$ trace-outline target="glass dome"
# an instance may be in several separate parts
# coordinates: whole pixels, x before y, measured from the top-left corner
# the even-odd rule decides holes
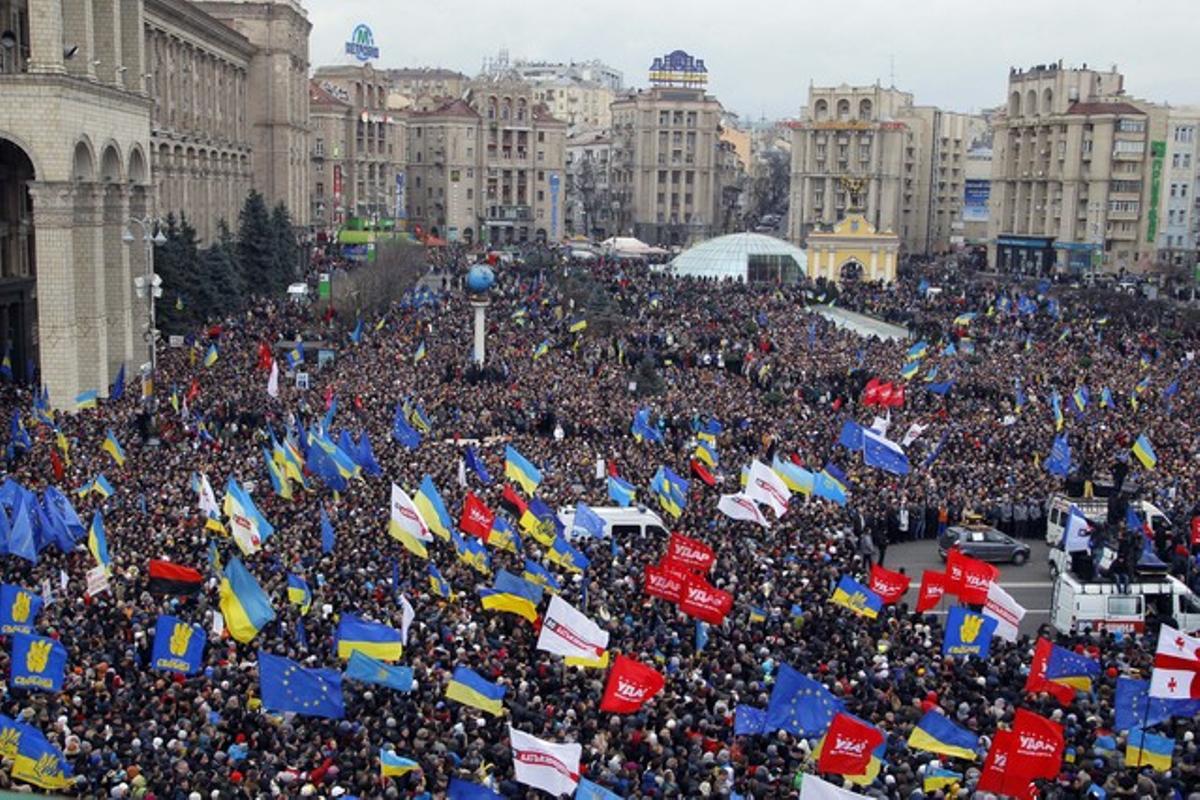
[[[680,253],[668,266],[671,272],[676,276],[754,281],[794,283],[806,274],[806,256],[803,250],[772,236],[749,232],[726,235],[709,240]]]

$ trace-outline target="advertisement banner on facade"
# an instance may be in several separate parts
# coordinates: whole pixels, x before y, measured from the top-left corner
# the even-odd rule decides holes
[[[550,213],[550,232],[549,241],[556,241],[560,238],[558,229],[559,219],[558,209],[559,205],[560,177],[558,172],[551,172],[549,176],[550,200],[551,204]]]
[[[342,169],[341,165],[334,165],[333,170],[333,189],[334,221],[341,223],[342,196]]]
[[[964,183],[964,200],[962,218],[964,222],[986,222],[989,216],[988,211],[988,204],[990,196],[990,181],[986,179],[966,179]]]
[[[395,202],[394,219],[399,221],[406,220],[406,175],[403,171],[399,171],[395,176]]]
[[[1148,213],[1147,243],[1153,244],[1156,238],[1158,226],[1158,210],[1161,192],[1161,182],[1166,150],[1166,141],[1152,141],[1151,146],[1152,165],[1151,172],[1150,205]]]

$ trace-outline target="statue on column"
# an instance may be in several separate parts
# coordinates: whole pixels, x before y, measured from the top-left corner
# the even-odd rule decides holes
[[[847,213],[861,213],[863,209],[862,196],[867,183],[867,179],[863,177],[853,176],[841,176],[839,180],[843,189],[847,192],[849,198],[848,200]]]

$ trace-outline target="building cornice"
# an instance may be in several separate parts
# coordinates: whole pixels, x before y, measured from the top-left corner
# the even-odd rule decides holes
[[[258,50],[248,39],[220,20],[203,11],[201,7],[185,0],[144,0],[146,23],[161,28],[168,33],[175,34],[181,32],[188,34],[194,39],[193,43],[205,47],[213,40],[248,62]]]

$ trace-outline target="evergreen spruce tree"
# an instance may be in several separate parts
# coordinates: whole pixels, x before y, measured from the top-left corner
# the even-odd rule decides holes
[[[253,189],[247,197],[240,213],[236,247],[237,266],[241,284],[249,288],[253,293],[274,294],[278,283],[275,250],[277,242],[271,223],[270,215],[261,194]]]
[[[275,271],[279,292],[283,291],[297,279],[300,254],[300,247],[296,237],[291,216],[286,206],[281,201],[272,211],[270,221],[274,242]]]

